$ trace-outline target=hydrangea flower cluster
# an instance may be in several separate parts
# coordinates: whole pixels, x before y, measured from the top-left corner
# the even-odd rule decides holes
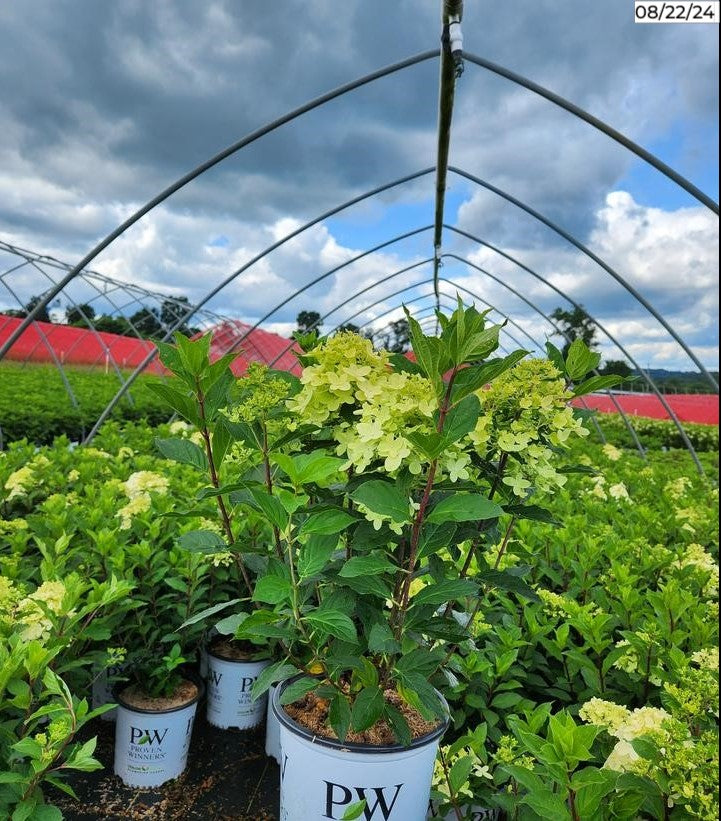
[[[604,764],[604,768],[622,772],[636,772],[640,774],[647,769],[648,763],[638,755],[631,743],[635,739],[649,735],[663,743],[668,737],[668,732],[664,725],[673,718],[665,709],[646,706],[630,711],[623,706],[594,697],[580,708],[579,715],[586,722],[602,727],[611,735],[619,740]]]
[[[267,366],[259,363],[250,363],[246,373],[238,385],[243,387],[241,398],[233,404],[231,418],[235,421],[251,422],[264,417],[286,399],[288,392],[288,383],[281,378],[272,375]]]
[[[350,332],[340,332],[307,354],[305,358],[307,362],[301,377],[302,389],[289,403],[290,409],[298,414],[305,422],[321,425],[338,423],[337,415],[343,405],[357,406],[382,394],[385,376],[388,372],[389,358],[387,353],[374,351],[371,341]]]
[[[118,511],[117,516],[121,519],[120,530],[126,530],[131,527],[133,517],[150,510],[152,501],[151,493],[163,494],[167,493],[169,483],[167,478],[150,471],[139,471],[132,474],[125,483],[122,483],[122,487],[129,500],[128,504],[123,507]]]
[[[619,461],[622,455],[622,451],[611,443],[607,443],[602,446],[602,451],[609,460],[614,462]]]
[[[44,640],[49,634],[52,627],[52,623],[45,609],[56,615],[68,615],[63,606],[67,590],[65,584],[58,580],[44,582],[33,592],[28,595],[10,580],[0,576],[0,626],[16,630],[23,641]]]
[[[426,459],[407,437],[407,433],[431,434],[435,429],[433,417],[436,402],[431,381],[420,375],[390,370],[388,353],[375,351],[369,341],[350,332],[338,334],[313,350],[308,356],[312,363],[306,366],[301,377],[303,388],[289,403],[290,409],[298,413],[303,422],[331,426],[334,437],[338,443],[337,453],[345,457],[356,472],[364,472],[373,462],[382,461],[386,472],[394,474],[403,464],[413,474],[420,474]],[[453,481],[468,479],[471,458],[460,443],[446,449],[440,456],[438,470]]]
[[[718,738],[716,732],[703,732],[692,738],[686,725],[662,709],[648,706],[630,711],[618,705],[595,698],[585,704],[579,712],[580,717],[588,722],[602,727],[618,740],[604,764],[604,768],[618,772],[626,772],[647,777],[657,782],[665,796],[669,809],[679,803],[691,817],[710,819],[718,817],[718,782],[715,776],[718,772]],[[655,745],[659,755],[657,759],[643,758],[634,748],[632,742],[643,736],[650,739]]]
[[[551,447],[564,447],[571,436],[586,437],[588,432],[579,419],[575,418],[568,403],[572,396],[554,365],[549,360],[529,359],[518,363],[491,383],[490,387],[478,391],[483,413],[470,437],[479,454],[486,458],[495,453],[511,453],[504,482],[512,489],[515,495],[523,497],[532,485],[538,492],[550,492],[566,483],[566,476],[558,472],[553,465],[554,455]]]
[[[32,468],[26,465],[12,473],[6,481],[4,487],[10,492],[7,498],[10,500],[16,497],[27,495],[28,491],[32,485],[34,478],[34,472]]]
[[[404,465],[412,474],[420,474],[427,460],[408,437],[409,433],[431,434],[435,429],[433,414],[436,404],[433,387],[429,380],[421,375],[391,370],[388,353],[374,351],[370,341],[351,333],[340,333],[309,352],[301,381],[304,387],[288,404],[303,422],[330,427],[338,445],[337,450],[359,474],[380,460],[385,471],[392,474]],[[531,487],[547,493],[565,484],[566,478],[553,467],[553,447],[563,447],[571,435],[584,436],[588,434],[567,403],[571,397],[555,367],[546,360],[535,359],[518,363],[486,388],[476,391],[481,404],[481,414],[473,431],[443,451],[438,460],[438,471],[454,482],[471,478],[473,451],[487,462],[509,453],[504,482],[516,496],[525,497]]]
[[[682,556],[675,562],[674,566],[680,569],[689,568],[693,568],[704,574],[708,574],[708,580],[704,588],[704,594],[710,598],[718,596],[719,582],[719,566],[713,556],[706,552],[703,546],[693,542],[686,547]]]

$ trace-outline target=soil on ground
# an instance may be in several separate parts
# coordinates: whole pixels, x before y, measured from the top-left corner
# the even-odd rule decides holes
[[[98,740],[95,757],[104,765],[104,769],[89,773],[71,772],[67,780],[78,796],[77,802],[53,787],[44,788],[48,800],[60,808],[66,821],[234,821],[277,821],[279,811],[279,768],[275,761],[264,756],[265,725],[250,731],[220,730],[209,725],[205,718],[205,703],[200,703],[193,730],[187,769],[179,778],[156,788],[140,789],[125,786],[119,778],[113,775],[113,759],[115,723],[96,719],[85,726],[77,740],[82,742],[97,735]]]
[[[296,722],[317,736],[337,740],[338,737],[328,722],[328,715],[330,703],[327,699],[320,698],[313,693],[308,693],[302,698],[284,707],[287,714]],[[437,720],[427,721],[412,707],[402,700],[395,690],[386,690],[384,694],[386,702],[399,710],[407,722],[414,740],[418,739],[433,732],[442,723]],[[385,721],[380,721],[363,732],[348,731],[345,741],[349,742],[385,746],[399,744],[392,729]]]

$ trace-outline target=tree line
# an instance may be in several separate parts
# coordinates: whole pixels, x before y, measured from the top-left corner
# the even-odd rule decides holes
[[[112,333],[129,337],[149,339],[161,339],[171,327],[181,320],[191,306],[186,295],[164,300],[159,307],[142,307],[129,316],[104,314],[97,314],[92,305],[84,303],[70,305],[66,308],[62,324],[82,328],[93,328],[98,331]],[[38,305],[42,298],[34,295],[22,309],[4,311],[5,315],[24,318]],[[199,328],[194,327],[182,321],[177,330],[184,335],[190,337],[200,332]],[[51,323],[53,320],[45,305],[35,317],[38,321]]]

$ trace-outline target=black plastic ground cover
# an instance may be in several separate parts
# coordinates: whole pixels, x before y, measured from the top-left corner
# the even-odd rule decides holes
[[[250,731],[222,730],[207,724],[202,703],[195,721],[186,772],[181,777],[158,788],[142,789],[126,787],[113,773],[115,723],[96,720],[84,728],[83,737],[98,736],[96,755],[105,768],[92,773],[73,773],[68,780],[78,796],[79,801],[51,788],[47,790],[47,798],[59,807],[67,821],[89,821],[99,819],[114,821],[137,821],[141,819],[158,821],[277,821],[279,805],[279,768],[275,761],[265,756],[265,725]]]

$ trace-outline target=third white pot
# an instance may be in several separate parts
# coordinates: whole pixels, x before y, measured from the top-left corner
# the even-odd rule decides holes
[[[266,732],[265,751],[268,756],[274,758],[279,765],[281,762],[280,735],[280,724],[274,713],[272,706],[273,695],[276,689],[279,685],[271,685],[268,693],[266,719]]]

